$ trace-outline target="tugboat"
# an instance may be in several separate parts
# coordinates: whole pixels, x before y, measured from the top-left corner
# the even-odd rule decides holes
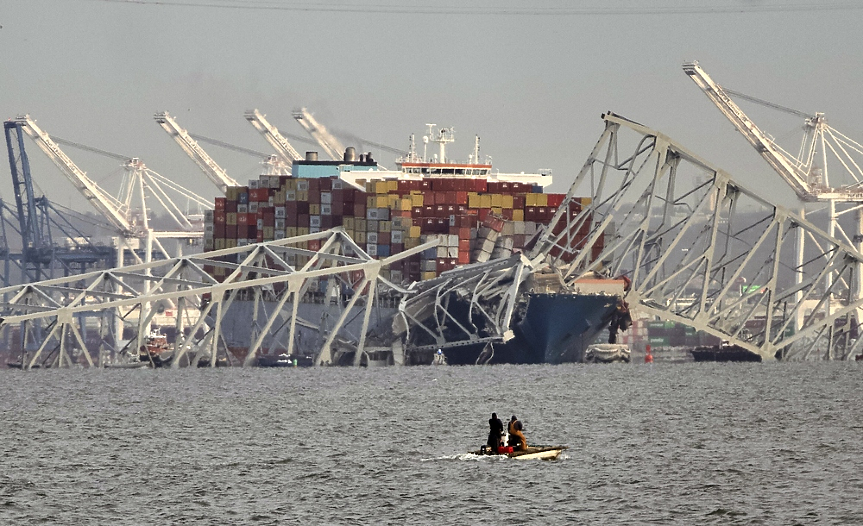
[[[165,367],[169,365],[173,357],[173,351],[168,344],[166,336],[161,333],[158,329],[152,329],[145,341],[145,345],[142,345],[139,350],[139,360],[142,362],[149,362],[153,368]]]

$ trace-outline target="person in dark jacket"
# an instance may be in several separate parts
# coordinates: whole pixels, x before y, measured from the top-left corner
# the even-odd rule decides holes
[[[509,440],[508,445],[513,446],[515,451],[526,451],[528,447],[523,431],[523,424],[513,415],[508,425]]]
[[[496,413],[492,413],[491,417],[489,420],[489,426],[490,430],[488,436],[487,445],[491,447],[495,453],[501,445],[502,437],[504,433],[504,426],[501,420],[497,417]]]

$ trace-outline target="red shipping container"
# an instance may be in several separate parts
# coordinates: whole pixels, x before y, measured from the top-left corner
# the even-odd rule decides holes
[[[487,188],[487,180],[485,179],[475,179],[474,182],[474,186],[473,191],[483,193],[488,191]]]
[[[411,189],[410,186],[411,181],[407,180],[399,180],[398,183],[398,193],[402,195],[407,194],[409,194]]]
[[[310,225],[310,216],[307,214],[298,214],[297,219],[297,226],[300,227],[304,227],[308,228]]]
[[[556,208],[560,206],[565,198],[565,194],[548,194],[547,201],[548,206],[552,208]]]
[[[394,243],[392,244],[391,245],[391,255],[393,254],[397,254],[403,251],[404,249],[404,244],[402,243]]]
[[[309,193],[310,197],[313,193],[319,195],[321,190],[321,179],[313,178],[308,179],[309,189]]]
[[[420,190],[424,192],[428,191],[432,189],[431,181],[427,179],[424,179],[418,182],[420,183],[418,190]]]
[[[460,238],[459,241],[459,253],[466,252],[464,253],[469,253],[471,248],[471,243],[469,237],[467,238]]]
[[[260,230],[258,232],[257,230],[256,241],[259,242],[263,242],[263,232],[264,231]]]
[[[228,239],[237,239],[238,235],[237,237],[238,232],[237,225],[226,225],[226,230],[225,237]]]
[[[495,194],[500,193],[499,190],[499,183],[497,182],[492,181],[487,183],[487,192],[490,193]]]
[[[460,192],[467,192],[468,188],[468,179],[460,178],[454,180],[454,190]]]
[[[226,225],[223,223],[219,223],[214,225],[214,237],[217,238],[225,238],[226,236]]]
[[[225,206],[225,210],[223,210],[227,213],[236,213],[238,204],[236,201],[226,201]]]
[[[257,236],[257,230],[256,225],[249,225],[245,228],[247,228],[245,238],[252,239],[256,238]],[[239,228],[238,231],[239,233]]]
[[[455,199],[454,203],[460,205],[467,205],[468,203],[468,192],[464,191],[459,191],[455,193]]]
[[[378,245],[389,245],[391,242],[391,233],[389,232],[379,232],[378,235]]]
[[[366,218],[366,208],[365,201],[361,202],[355,202],[353,208],[353,215],[356,217]]]
[[[333,216],[329,215],[322,215],[321,218],[321,228],[322,230],[326,230],[332,228],[333,228],[334,225]]]
[[[433,205],[424,205],[423,210],[422,217],[435,217],[435,206]]]
[[[417,218],[422,217],[423,217],[423,207],[413,207],[411,211],[413,217]]]
[[[319,251],[321,247],[321,242],[318,238],[314,240],[310,240],[307,242],[308,250],[315,251]]]
[[[334,201],[331,206],[331,215],[336,216],[340,216],[344,215],[345,204],[341,201]]]
[[[421,232],[425,234],[434,233],[435,231],[436,220],[432,217],[422,218]]]
[[[321,178],[320,180],[319,178],[320,191],[331,191],[332,189],[332,179],[330,178]]]
[[[217,211],[223,211],[225,210],[225,206],[227,199],[224,197],[216,197],[214,203],[214,209]]]
[[[462,227],[458,227],[457,230],[457,234],[460,240],[470,240],[470,236],[471,228]]]
[[[247,226],[249,223],[248,218],[249,214],[245,213],[240,213],[238,214],[237,215],[237,225],[240,226]]]
[[[468,248],[468,251],[463,252],[461,251],[459,252],[458,263],[459,265],[463,265],[471,263],[470,262],[470,253]]]
[[[214,225],[223,224],[227,223],[226,222],[226,212],[222,211],[214,211]]]
[[[512,220],[513,218],[513,210],[511,209],[502,209],[502,210],[501,214],[504,219],[508,220]]]
[[[448,215],[447,209],[445,205],[435,205],[434,210],[434,214],[433,212],[434,217],[444,217]]]
[[[487,217],[491,215],[491,210],[489,209],[479,209],[478,212],[478,217],[479,221],[484,221],[488,218]]]

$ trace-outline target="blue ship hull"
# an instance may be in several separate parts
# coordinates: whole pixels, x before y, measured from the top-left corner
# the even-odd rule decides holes
[[[493,354],[484,354],[485,345],[455,348],[444,351],[449,364],[502,363],[519,364],[555,364],[579,362],[583,361],[584,351],[607,326],[616,308],[619,297],[613,295],[559,294],[530,293],[521,319],[512,326],[515,338],[504,344],[493,344]]]

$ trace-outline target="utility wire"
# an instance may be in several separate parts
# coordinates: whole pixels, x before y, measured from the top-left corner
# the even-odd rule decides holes
[[[755,13],[778,12],[846,11],[863,9],[863,3],[856,2],[834,3],[830,2],[814,3],[801,3],[751,4],[747,3],[719,5],[632,6],[618,7],[569,7],[547,8],[540,7],[464,6],[438,6],[395,4],[390,5],[382,4],[362,5],[343,3],[331,3],[325,4],[303,3],[290,4],[261,1],[220,0],[204,0],[199,2],[192,0],[86,0],[106,3],[225,9],[333,13],[439,15],[529,16],[645,15]]]

